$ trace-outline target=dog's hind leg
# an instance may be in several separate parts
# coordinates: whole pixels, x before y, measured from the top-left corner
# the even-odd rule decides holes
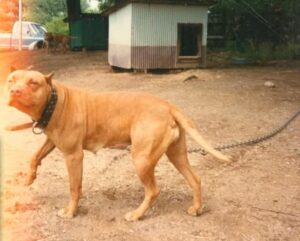
[[[195,174],[190,165],[188,160],[186,143],[184,130],[181,129],[181,133],[179,139],[170,145],[166,153],[169,159],[176,168],[184,177],[192,189],[193,191],[193,205],[187,210],[188,214],[193,215],[191,216],[196,216],[201,213],[202,209],[201,198],[201,181],[199,177]]]
[[[143,201],[137,209],[133,211],[126,214],[125,219],[128,221],[135,221],[141,218],[145,213],[152,205],[159,194],[159,188],[157,187],[155,178],[154,173],[154,166],[148,163],[150,161],[149,160],[141,158],[135,158],[134,161],[135,167],[138,175],[140,179],[144,186],[145,196]]]
[[[153,122],[151,118],[149,121],[143,123],[141,122],[136,126],[132,132],[132,147],[131,149],[133,162],[138,176],[144,186],[145,196],[143,201],[137,209],[133,211],[126,214],[125,219],[128,221],[135,221],[141,218],[150,207],[152,206],[160,192],[157,186],[154,174],[154,170],[156,165],[160,158],[166,151],[170,141],[170,135],[167,135],[168,131],[168,126],[166,122],[159,122],[154,125],[148,124]]]

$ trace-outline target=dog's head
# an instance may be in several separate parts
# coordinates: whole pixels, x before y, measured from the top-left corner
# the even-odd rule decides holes
[[[51,32],[45,32],[44,35],[45,40],[48,41],[52,41],[54,38],[54,34]]]
[[[12,67],[11,72],[8,76],[6,81],[5,90],[7,101],[9,106],[12,106],[25,113],[30,115],[33,118],[38,118],[41,113],[46,105],[51,92],[52,85],[52,81],[53,73],[48,75],[44,75],[40,72],[29,70],[17,70]]]

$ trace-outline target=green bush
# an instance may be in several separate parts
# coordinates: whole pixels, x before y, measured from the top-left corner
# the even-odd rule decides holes
[[[279,46],[275,52],[274,54],[276,59],[300,59],[300,44],[292,43],[288,43],[287,45],[283,46]]]
[[[254,46],[247,46],[249,47],[244,49],[246,50],[242,54],[243,57],[253,60],[267,61],[273,59],[273,44],[268,42],[264,42]]]
[[[68,34],[69,32],[69,28],[68,23],[64,22],[62,17],[53,17],[50,21],[45,24],[45,28],[46,28],[48,32],[58,33],[63,34]]]

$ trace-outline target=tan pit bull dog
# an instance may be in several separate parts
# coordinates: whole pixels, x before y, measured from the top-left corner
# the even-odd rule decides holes
[[[164,100],[144,93],[132,92],[108,92],[92,93],[79,89],[68,87],[52,79],[53,74],[44,75],[37,71],[19,70],[14,70],[8,75],[6,87],[8,98],[8,104],[29,115],[33,120],[33,132],[43,131],[47,137],[46,141],[36,153],[31,160],[28,178],[28,185],[32,184],[36,177],[37,169],[43,159],[56,147],[64,154],[68,170],[71,196],[69,204],[58,212],[60,217],[72,218],[76,213],[81,193],[83,165],[83,149],[95,152],[101,148],[119,145],[131,145],[131,156],[137,173],[144,187],[145,197],[143,201],[137,209],[126,214],[126,220],[131,221],[140,219],[154,202],[159,193],[154,174],[154,169],[161,156],[165,153],[171,162],[184,177],[192,189],[193,193],[193,205],[188,209],[188,213],[195,216],[201,213],[201,184],[200,179],[194,172],[188,162],[186,140],[186,132],[209,153],[222,161],[229,162],[229,158],[212,148],[201,136],[195,128],[191,120],[184,116],[178,108]],[[28,123],[11,129],[16,130],[28,127]]]

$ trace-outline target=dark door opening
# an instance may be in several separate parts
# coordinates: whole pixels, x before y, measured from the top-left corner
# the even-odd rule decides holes
[[[200,57],[201,55],[201,49],[202,29],[202,24],[178,24],[178,56],[181,57]]]

